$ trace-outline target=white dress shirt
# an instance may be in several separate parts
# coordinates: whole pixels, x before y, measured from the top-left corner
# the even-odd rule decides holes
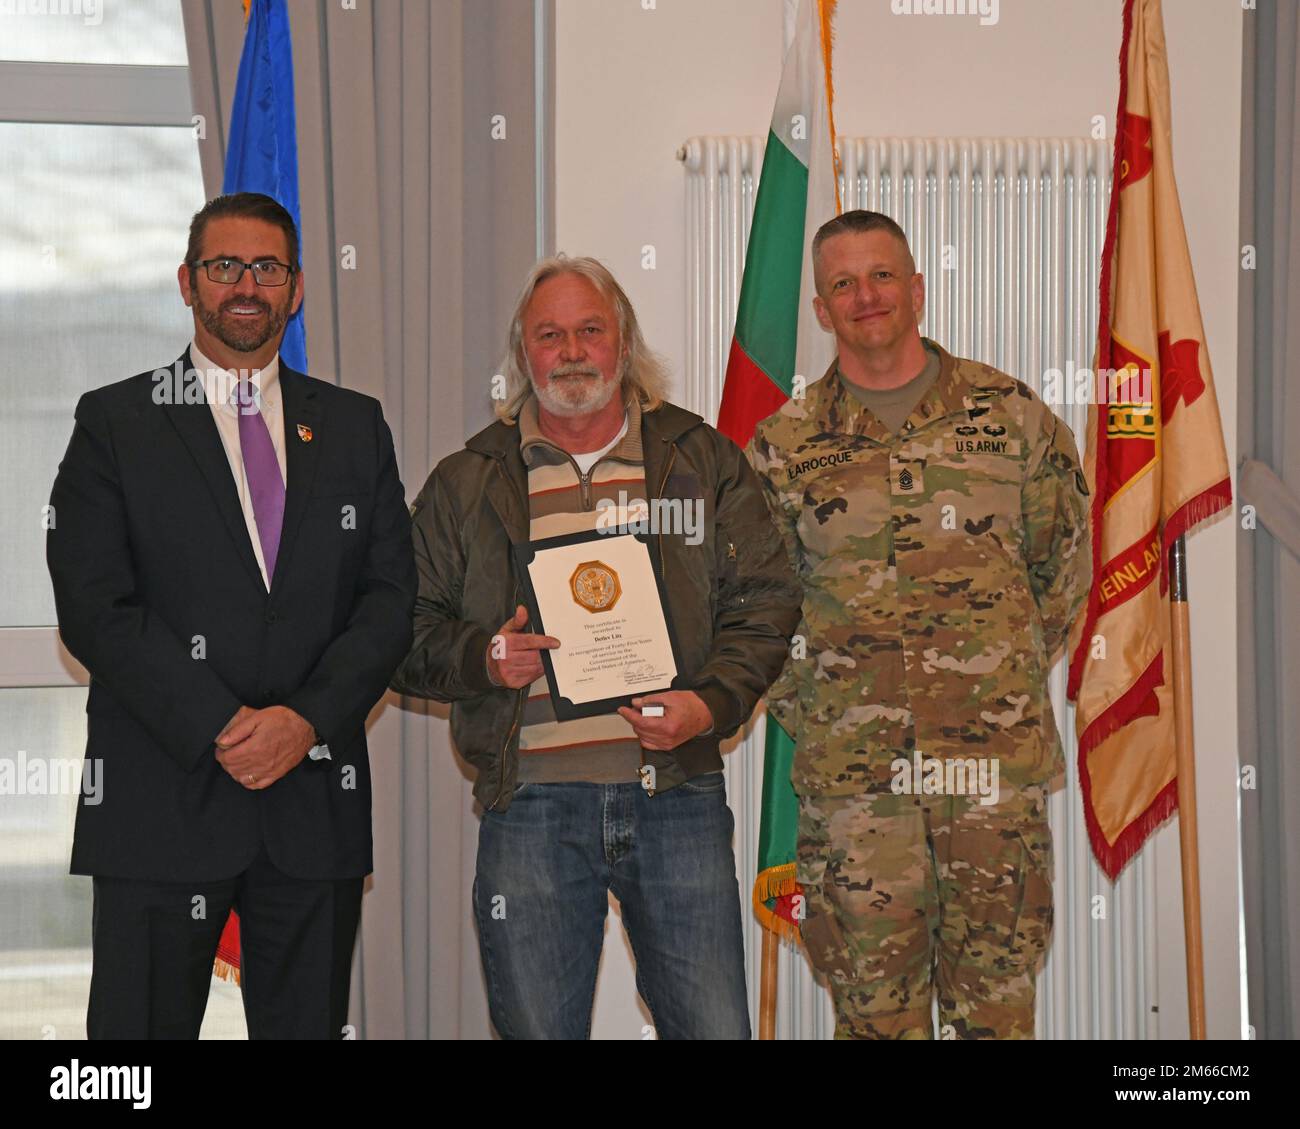
[[[241,376],[233,370],[226,370],[210,359],[192,341],[190,348],[191,365],[200,374],[206,399],[219,433],[236,486],[248,533],[265,586],[269,592],[271,579],[268,575],[243,458],[239,430],[239,408],[234,396]],[[279,383],[279,357],[278,352],[266,368],[249,372],[248,377],[257,391],[256,396],[275,451],[282,481],[287,482],[283,403]],[[316,745],[308,752],[311,759],[331,759],[328,745]]]

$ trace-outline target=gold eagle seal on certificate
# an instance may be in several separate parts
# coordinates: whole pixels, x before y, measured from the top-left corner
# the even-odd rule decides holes
[[[614,607],[622,593],[617,571],[600,561],[591,561],[578,564],[570,579],[571,590],[574,601],[590,612],[600,612],[610,610]]]

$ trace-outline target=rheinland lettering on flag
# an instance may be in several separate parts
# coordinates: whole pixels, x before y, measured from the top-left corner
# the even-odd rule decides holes
[[[1112,191],[1102,266],[1096,371],[1100,402],[1089,407],[1084,467],[1089,489],[1094,581],[1085,610],[1071,633],[1068,695],[1075,701],[1083,805],[1093,851],[1102,869],[1113,878],[1149,835],[1178,806],[1170,659],[1169,550],[1174,540],[1231,502],[1229,473],[1220,418],[1173,169],[1169,80],[1160,0],[1125,0]]]
[[[814,294],[809,246],[816,229],[840,212],[832,111],[831,28],[835,0],[799,0],[792,39],[786,53],[755,203],[735,326],[717,427],[743,448],[751,440],[756,424],[779,408],[792,394],[824,373],[831,359],[832,340],[818,327],[811,302]],[[784,936],[797,936],[795,866],[797,802],[791,781],[794,740],[769,714],[767,718],[757,878],[753,895],[755,912],[764,926]]]

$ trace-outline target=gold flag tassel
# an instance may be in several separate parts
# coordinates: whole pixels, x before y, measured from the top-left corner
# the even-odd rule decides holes
[[[755,914],[763,928],[773,933],[783,940],[794,942],[799,939],[799,930],[796,924],[774,912],[765,904],[770,900],[799,893],[794,862],[766,869],[757,876],[754,884],[752,900]]]
[[[238,987],[241,982],[239,969],[223,959],[219,957],[214,960],[213,975],[226,982],[232,981]]]

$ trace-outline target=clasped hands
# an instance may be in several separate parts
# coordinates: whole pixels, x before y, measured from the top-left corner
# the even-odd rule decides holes
[[[712,714],[704,702],[694,691],[666,691],[632,699],[633,708],[620,707],[618,713],[631,725],[640,744],[647,750],[668,751],[710,729],[713,724]],[[486,660],[489,677],[495,685],[512,689],[526,688],[544,673],[540,651],[561,646],[555,637],[525,632],[529,612],[520,604],[514,616],[502,626],[489,644]],[[649,717],[639,711],[644,705],[660,705],[664,708],[663,717]]]
[[[299,764],[317,742],[316,732],[312,725],[289,707],[273,706],[258,710],[247,706],[242,706],[216,738],[217,760],[236,782],[250,790],[260,790],[269,786]]]

